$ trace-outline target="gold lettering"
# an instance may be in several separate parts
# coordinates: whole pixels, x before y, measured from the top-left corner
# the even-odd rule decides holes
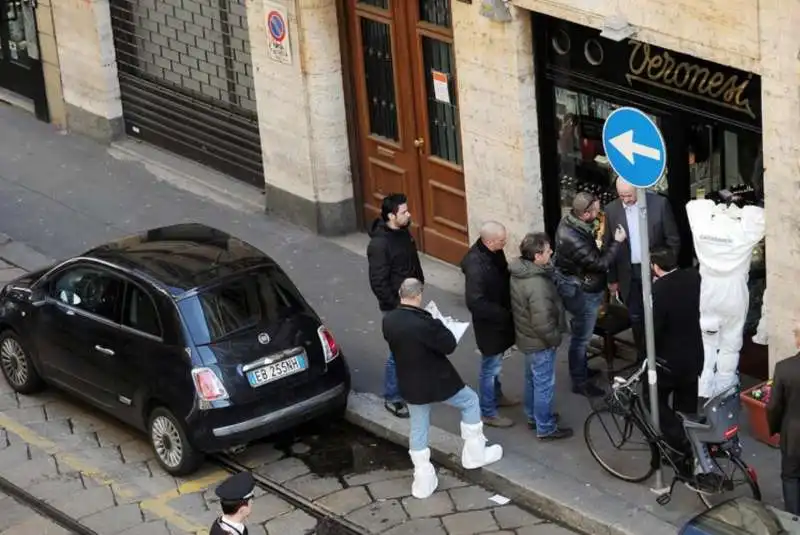
[[[745,94],[753,75],[748,75],[747,79],[741,81],[737,74],[726,75],[719,71],[713,72],[708,68],[685,61],[679,62],[666,50],[655,52],[649,44],[630,39],[629,71],[626,78],[631,86],[634,81],[648,84],[667,90],[705,99],[747,114],[754,117],[749,100]]]

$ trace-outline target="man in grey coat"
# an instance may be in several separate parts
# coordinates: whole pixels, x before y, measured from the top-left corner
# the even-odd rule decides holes
[[[563,332],[567,329],[563,305],[551,277],[553,269],[550,260],[553,251],[548,236],[544,233],[532,233],[525,236],[520,245],[520,257],[509,264],[511,304],[517,347],[525,356],[525,408],[530,428],[535,430],[540,440],[551,440],[572,437],[573,431],[569,428],[557,426],[557,416],[553,409],[553,401],[555,390],[555,362],[557,349],[561,343]]]
[[[612,296],[616,293],[628,309],[638,359],[641,363],[646,356],[644,325],[644,312],[641,277],[641,263],[638,192],[636,187],[617,177],[616,186],[619,198],[605,206],[605,231],[604,238],[607,246],[611,244],[614,229],[621,224],[629,238],[621,247],[614,261],[609,265],[608,286]],[[656,193],[647,192],[647,226],[650,249],[665,247],[670,248],[677,259],[679,255],[681,242],[677,225],[668,199]]]

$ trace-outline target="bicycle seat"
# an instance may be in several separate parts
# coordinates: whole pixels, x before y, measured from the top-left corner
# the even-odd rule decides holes
[[[682,421],[684,425],[687,429],[706,430],[711,430],[712,424],[708,423],[704,415],[694,414],[689,414],[676,411],[676,413]]]

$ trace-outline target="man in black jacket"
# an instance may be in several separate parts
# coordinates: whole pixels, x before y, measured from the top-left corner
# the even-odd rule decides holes
[[[431,403],[443,402],[461,410],[461,436],[465,441],[462,452],[462,466],[467,469],[473,469],[498,461],[502,456],[502,447],[498,445],[487,447],[482,425],[478,396],[473,390],[466,386],[447,356],[457,348],[457,341],[448,328],[422,308],[423,283],[411,277],[403,282],[399,290],[400,306],[383,316],[383,335],[395,357],[399,388],[403,397],[408,403],[410,418],[409,452],[414,468],[412,495],[417,498],[427,498],[435,491],[438,481],[434,468],[431,464],[428,443]]]
[[[662,430],[670,444],[677,448],[686,448],[682,423],[675,411],[691,414],[696,412],[699,376],[703,365],[704,355],[700,322],[700,274],[696,268],[677,269],[677,253],[671,247],[656,247],[651,252],[651,269],[657,278],[652,287],[653,319],[656,358],[659,365],[658,374],[658,392]]]
[[[468,251],[460,264],[465,277],[465,298],[467,307],[471,312],[476,343],[482,356],[479,383],[482,418],[486,425],[497,427],[511,427],[514,421],[498,414],[497,408],[517,404],[503,395],[499,378],[501,372],[503,355],[514,343],[514,326],[510,308],[508,263],[503,249],[508,236],[505,227],[498,222],[490,221],[482,225],[479,238]]]
[[[367,250],[370,286],[378,301],[380,310],[384,314],[396,308],[399,304],[398,291],[403,280],[407,278],[416,278],[424,283],[424,277],[414,238],[409,231],[411,217],[405,195],[397,193],[386,196],[382,203],[381,218],[374,220],[370,233],[371,238]],[[386,409],[397,417],[408,418],[408,410],[398,390],[394,356],[390,351],[385,367],[384,397]]]
[[[555,282],[566,309],[571,315],[571,337],[568,355],[573,392],[591,397],[604,396],[604,391],[590,383],[586,352],[595,328],[599,310],[603,300],[608,268],[615,258],[621,244],[627,237],[621,225],[614,230],[614,240],[606,247],[601,250],[597,244],[593,225],[597,219],[600,211],[599,200],[589,192],[579,192],[573,200],[571,212],[561,219],[555,235]]]
[[[800,409],[800,353],[778,362],[775,367],[771,392],[767,407],[767,417],[771,435],[780,433],[781,465],[781,475],[783,486],[784,507],[786,511],[795,515],[800,515]],[[794,330],[795,345],[800,350],[800,325]]]

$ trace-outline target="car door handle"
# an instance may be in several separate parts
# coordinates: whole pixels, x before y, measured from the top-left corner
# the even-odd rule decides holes
[[[73,316],[75,315],[75,311],[70,309],[68,309],[65,311],[66,315]]]
[[[98,351],[107,355],[113,356],[116,353],[112,350],[99,345],[95,345],[95,349]]]

